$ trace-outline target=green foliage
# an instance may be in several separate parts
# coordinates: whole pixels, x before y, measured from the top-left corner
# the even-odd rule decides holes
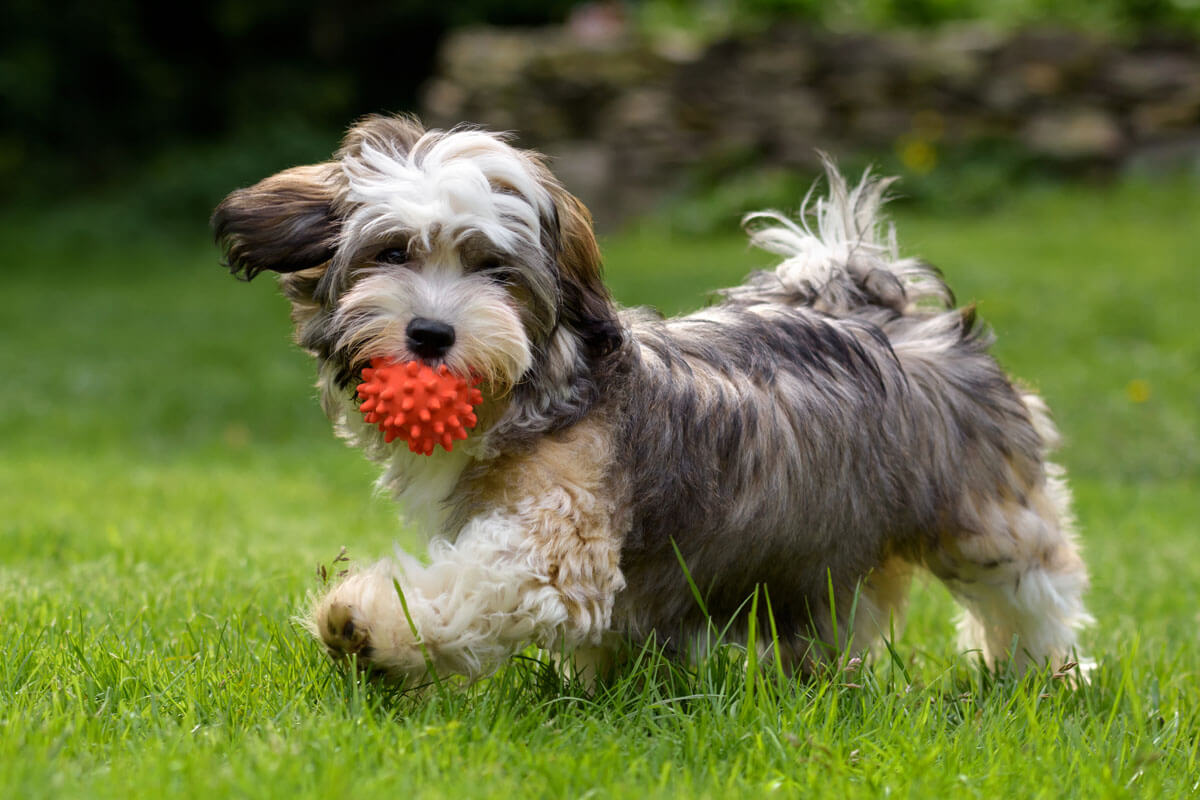
[[[438,45],[448,28],[466,24],[539,24],[561,20],[571,5],[568,1],[482,0],[448,3],[370,0],[344,8],[319,0],[166,4],[119,0],[100,3],[72,0],[52,4],[11,0],[5,4],[0,34],[0,177],[8,184],[21,177],[26,192],[45,182],[93,183],[117,178],[168,144],[209,141],[281,122],[336,129],[364,113],[415,108],[418,88],[432,70]]]
[[[1099,621],[1083,642],[1101,664],[1090,685],[1073,691],[1061,675],[981,675],[954,648],[951,600],[935,584],[915,586],[909,623],[889,653],[804,682],[778,677],[771,663],[726,645],[691,670],[667,663],[652,649],[594,696],[532,652],[476,686],[408,695],[338,670],[291,621],[342,544],[357,562],[388,553],[393,539],[419,550],[419,533],[399,527],[390,503],[371,494],[372,468],[334,439],[316,406],[309,359],[288,343],[287,310],[267,279],[241,285],[223,274],[200,220],[192,232],[152,231],[142,219],[119,220],[122,198],[5,217],[0,238],[10,263],[0,326],[0,441],[0,620],[0,786],[13,797],[542,797],[906,796],[1045,797],[1193,796],[1200,767],[1200,659],[1194,600],[1200,590],[1200,432],[1194,368],[1200,361],[1192,225],[1200,210],[1194,184],[1180,181],[1093,188],[1025,188],[985,214],[943,217],[915,207],[897,209],[901,247],[941,266],[963,301],[974,301],[999,334],[997,352],[1008,369],[1043,391],[1068,439],[1062,455],[1071,475],[1094,585],[1088,602]],[[604,242],[611,284],[621,301],[683,311],[772,257],[748,251],[741,237],[672,234],[652,221]]]
[[[637,5],[639,18],[649,31],[688,30],[710,37],[738,27],[763,25],[780,20],[801,20],[838,28],[920,27],[971,21],[1011,27],[1051,23],[1090,28],[1123,35],[1135,35],[1152,30],[1200,33],[1200,6],[1190,0],[989,0],[838,0],[829,3],[818,0],[647,0]]]

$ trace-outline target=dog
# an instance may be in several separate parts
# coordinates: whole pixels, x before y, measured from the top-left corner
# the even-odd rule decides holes
[[[514,147],[507,136],[472,127],[428,131],[412,116],[370,116],[352,125],[331,161],[288,169],[227,196],[211,220],[228,268],[243,279],[274,271],[292,308],[296,341],[316,358],[321,403],[339,435],[383,467],[379,485],[400,501],[430,538],[427,563],[403,553],[351,573],[316,600],[307,626],[332,654],[402,681],[434,674],[482,677],[529,645],[571,655],[579,669],[605,670],[625,645],[653,639],[680,659],[703,653],[712,624],[746,641],[750,606],[778,636],[777,654],[792,669],[811,670],[841,647],[866,647],[898,626],[917,567],[941,579],[962,606],[961,640],[990,666],[1069,665],[1079,627],[1090,620],[1081,600],[1089,579],[1079,552],[1064,471],[1046,459],[1059,440],[1042,399],[1011,381],[988,353],[991,337],[970,308],[958,309],[939,272],[920,260],[901,257],[880,209],[890,182],[867,175],[853,187],[828,165],[828,196],[806,203],[798,220],[768,211],[744,219],[751,243],[780,257],[779,265],[720,293],[712,305],[678,319],[617,307],[602,280],[601,258],[588,210],[553,177],[542,156]],[[412,454],[364,420],[355,395],[364,369],[375,357],[422,362],[482,381],[477,427],[453,450]]]

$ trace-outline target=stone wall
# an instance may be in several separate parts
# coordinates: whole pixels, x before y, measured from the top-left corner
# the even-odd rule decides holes
[[[765,32],[738,35],[692,51],[657,46],[623,33],[597,41],[583,41],[567,29],[459,31],[444,44],[438,73],[425,89],[422,113],[426,123],[445,126],[466,120],[519,133],[519,143],[547,152],[562,180],[591,206],[602,224],[646,210],[698,165],[728,163],[813,168],[816,147],[835,154],[893,152],[914,172],[931,169],[940,151],[985,142],[1006,142],[1035,158],[1067,167],[1110,170],[1135,160],[1168,163],[1195,159],[1200,151],[1200,49],[1194,41],[1156,41],[1124,45],[1064,30],[1032,30],[1004,35],[977,27],[953,27],[931,32],[856,34],[822,32],[798,26],[779,26]]]

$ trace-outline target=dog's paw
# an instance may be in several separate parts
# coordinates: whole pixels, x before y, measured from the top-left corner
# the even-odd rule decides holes
[[[351,573],[317,600],[304,624],[313,635],[320,640],[331,657],[339,661],[352,660],[359,669],[399,678],[423,675],[426,669],[424,654],[395,588],[397,577],[394,565],[387,562],[380,562],[364,570]],[[424,612],[419,604],[414,610],[419,615]]]
[[[364,619],[356,612],[354,607],[346,603],[334,602],[324,608],[322,618],[316,622],[322,640],[331,656],[339,658],[355,655],[364,660],[371,657],[370,632]]]

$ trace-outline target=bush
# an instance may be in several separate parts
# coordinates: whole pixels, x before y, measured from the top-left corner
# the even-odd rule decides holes
[[[449,4],[412,0],[366,0],[345,11],[319,0],[166,4],[120,0],[99,3],[77,0],[48,4],[26,0],[8,0],[0,29],[0,91],[8,101],[0,105],[0,177],[10,184],[23,174],[24,188],[68,179],[73,185],[115,178],[168,144],[183,141],[210,141],[287,118],[335,130],[354,117],[370,111],[412,108],[418,88],[432,70],[440,38],[451,27],[470,23],[539,24],[561,20],[571,5],[570,0],[466,0]]]

